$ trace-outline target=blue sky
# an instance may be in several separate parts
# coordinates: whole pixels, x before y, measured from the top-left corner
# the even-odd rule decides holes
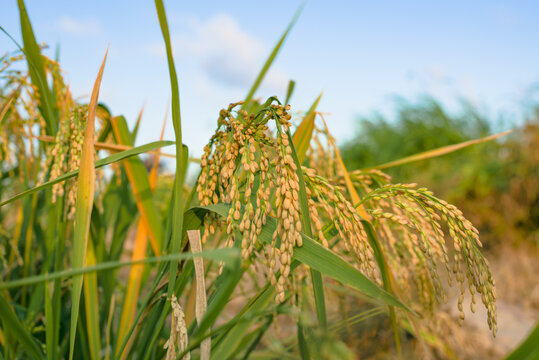
[[[319,109],[330,114],[327,119],[336,138],[341,142],[353,136],[357,116],[377,111],[392,114],[395,94],[413,100],[425,92],[438,97],[451,109],[457,108],[458,99],[464,97],[493,114],[504,111],[518,120],[520,103],[539,78],[539,1],[450,1],[334,1],[307,1],[302,13],[258,95],[264,98],[275,94],[283,99],[289,78],[297,81],[292,107],[297,110],[306,110],[320,92],[324,93]],[[38,41],[51,45],[47,55],[53,55],[56,44],[60,45],[60,60],[74,95],[87,96],[91,90],[100,63],[108,44],[110,48],[100,99],[108,105],[114,114],[123,114],[133,123],[142,105],[147,105],[137,143],[141,144],[158,139],[170,92],[170,87],[164,49],[153,1],[50,1],[27,0],[26,4]],[[301,3],[294,0],[265,2],[255,1],[167,1],[166,5],[180,85],[184,140],[193,155],[200,155],[202,148],[214,130],[219,109],[243,98],[268,54]],[[20,41],[16,0],[4,0],[2,6],[0,24]],[[3,34],[0,38],[0,48],[3,54],[15,47]],[[169,120],[166,138],[173,139],[172,125]]]

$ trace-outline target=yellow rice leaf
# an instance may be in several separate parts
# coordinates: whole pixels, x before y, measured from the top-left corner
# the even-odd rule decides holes
[[[94,158],[95,154],[94,141],[96,111],[98,100],[100,86],[108,51],[107,50],[95,82],[88,109],[88,117],[86,126],[79,171],[77,193],[74,234],[73,243],[73,253],[72,268],[76,269],[84,267],[86,252],[89,236],[91,212],[93,207],[95,184],[95,177]],[[83,275],[75,275],[73,278],[71,313],[70,334],[69,359],[73,359],[73,354],[80,302],[83,280]]]
[[[428,159],[444,155],[467,147],[485,142],[491,141],[509,134],[513,131],[511,130],[502,132],[485,137],[446,146],[412,155],[407,157],[372,167],[362,169],[362,170],[383,169],[389,168],[402,165],[409,163]]]
[[[322,95],[322,92],[312,105],[306,114],[304,118],[296,130],[292,138],[293,142],[298,158],[300,164],[302,164],[304,160],[311,141],[312,136],[314,128],[314,123],[316,114],[315,112]]]

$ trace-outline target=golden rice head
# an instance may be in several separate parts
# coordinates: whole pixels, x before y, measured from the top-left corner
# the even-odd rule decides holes
[[[241,239],[242,258],[247,259],[256,251],[265,252],[269,266],[269,276],[277,291],[276,300],[281,303],[285,298],[285,288],[289,285],[290,265],[294,247],[302,245],[298,198],[299,181],[287,133],[290,126],[289,106],[273,105],[256,115],[248,113],[244,110],[234,110],[241,102],[232,104],[220,112],[217,130],[204,150],[201,160],[201,173],[197,185],[197,192],[200,203],[204,206],[220,203],[230,203],[231,207],[225,223],[227,237],[225,246],[231,246],[238,235]],[[273,215],[277,220],[277,227],[273,235],[273,246],[266,250],[257,240],[273,208],[275,208]],[[204,220],[203,242],[207,241],[214,228],[221,225],[216,217],[208,215]],[[276,126],[276,136],[271,136],[268,125],[270,121]],[[275,198],[270,198],[273,193]]]
[[[417,188],[415,184],[386,184],[369,192],[363,196],[362,202],[370,208],[370,213],[379,223],[386,248],[391,257],[391,265],[397,267],[407,267],[411,274],[415,279],[416,288],[422,301],[431,309],[440,300],[433,294],[441,294],[442,301],[446,299],[436,265],[439,261],[447,269],[448,281],[451,286],[453,277],[460,285],[460,294],[458,304],[460,315],[459,324],[464,320],[463,303],[464,295],[467,289],[471,295],[471,311],[475,310],[476,294],[480,294],[482,301],[488,312],[488,324],[494,335],[497,330],[496,296],[495,285],[488,263],[479,250],[482,245],[476,228],[465,218],[460,210],[443,200],[436,198],[433,193],[424,188]],[[446,238],[441,223],[446,225],[454,249],[452,262],[446,246]]]
[[[184,352],[188,347],[188,338],[187,329],[184,312],[175,295],[173,294],[171,299],[172,315],[170,336],[163,348],[167,350],[165,360],[173,360],[177,359],[176,347],[180,353]],[[180,359],[185,360],[190,360],[190,353],[188,352]]]
[[[318,127],[315,123],[311,141],[306,155],[309,167],[317,170],[318,175],[330,179],[335,178],[341,167],[336,166],[335,155],[331,141],[331,135],[327,129]]]
[[[80,166],[80,160],[84,138],[84,130],[87,114],[87,107],[76,107],[72,112],[70,118],[60,122],[60,127],[55,139],[55,142],[50,153],[50,157],[52,162],[51,168],[50,179],[53,180],[68,172],[78,170]],[[66,207],[66,215],[68,219],[73,219],[75,212],[75,207],[77,187],[76,179],[69,179],[65,184],[61,182],[53,185],[52,192],[52,201],[56,203],[56,199],[65,195]]]
[[[336,184],[332,184],[325,178],[317,175],[315,169],[304,168],[304,177],[308,194],[311,222],[314,228],[315,236],[325,247],[332,248],[346,252],[354,256],[360,270],[372,278],[376,279],[379,277],[375,270],[375,264],[373,251],[370,245],[365,231],[361,222],[361,218],[358,212],[346,197],[346,190]],[[336,231],[330,232],[331,231],[324,232],[323,223],[331,223]]]

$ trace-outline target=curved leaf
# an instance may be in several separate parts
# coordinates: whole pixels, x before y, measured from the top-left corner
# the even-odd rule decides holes
[[[23,40],[24,47],[23,51],[27,59],[29,72],[32,83],[36,87],[40,101],[39,109],[46,123],[46,131],[48,135],[53,135],[57,132],[56,105],[53,100],[52,94],[47,83],[45,69],[39,46],[35,38],[29,17],[23,0],[18,0],[18,4],[20,16],[21,31]]]
[[[234,264],[240,257],[238,249],[218,249],[214,250],[203,251],[195,254],[189,253],[171,254],[158,257],[150,257],[134,261],[112,261],[97,263],[96,265],[77,268],[22,278],[6,282],[0,282],[0,289],[8,289],[37,284],[43,282],[82,275],[94,272],[107,271],[123,267],[144,264],[152,264],[176,261],[184,259],[191,259],[197,257],[202,257],[211,260],[224,262],[226,264]]]
[[[287,28],[273,49],[254,82],[245,99],[242,109],[246,107],[253,97],[256,91],[257,90],[280,50],[285,40],[298,18],[302,10],[303,4],[297,11]]]
[[[316,114],[315,112],[322,95],[322,92],[315,101],[307,112],[299,126],[297,128],[293,136],[293,143],[296,149],[298,159],[301,165],[305,159],[306,154],[309,147],[314,129],[314,123]]]
[[[140,158],[136,157],[132,157],[123,161],[124,167],[136,200],[137,207],[141,215],[141,219],[147,228],[150,238],[153,251],[156,256],[161,255],[162,249],[163,235],[162,222],[153,200],[153,194],[150,184],[149,175],[144,164]],[[119,116],[111,118],[112,127],[116,141],[120,144],[125,145],[132,145],[133,137],[128,129],[126,119],[122,116]]]
[[[332,251],[325,248],[310,237],[302,233],[303,241],[303,247],[295,247],[293,258],[318,271],[344,284],[354,288],[366,295],[384,302],[385,304],[395,306],[415,314],[416,313],[399,300],[374,283],[354,267]],[[194,207],[187,211],[194,214],[201,219],[208,212],[213,212],[224,218],[228,216],[230,204],[220,204],[201,207]],[[268,217],[267,223],[262,229],[260,236],[261,241],[271,244],[272,235],[277,225],[275,219]]]
[[[94,142],[95,122],[98,96],[108,51],[107,50],[95,81],[88,110],[88,116],[87,120],[80,164],[80,168],[78,177],[73,245],[73,255],[72,265],[74,269],[82,268],[86,261],[86,253],[88,241],[90,233],[90,222],[94,199],[95,185],[95,166],[94,161],[95,153]],[[74,345],[78,319],[81,293],[83,282],[83,277],[79,275],[73,277],[72,286],[72,296],[71,311],[70,334],[69,359],[73,358]]]
[[[184,215],[183,182],[184,180],[182,175],[185,171],[187,167],[187,163],[184,159],[184,150],[182,144],[181,115],[180,110],[179,85],[172,52],[172,48],[166,15],[163,2],[162,0],[155,0],[155,4],[159,22],[166,48],[167,60],[171,84],[172,99],[171,103],[172,107],[172,120],[174,128],[176,144],[176,174],[174,184],[173,207],[172,215],[174,226],[172,229],[172,241],[170,253],[176,253],[180,251],[182,244],[183,219]],[[169,281],[167,296],[171,296],[176,284],[177,263],[173,262],[170,264]]]
[[[34,359],[42,359],[43,355],[38,345],[28,331],[23,325],[6,300],[3,295],[0,295],[0,318],[2,321],[4,329],[9,329],[9,331]],[[5,337],[3,341],[6,341]]]
[[[375,169],[384,169],[402,165],[409,163],[428,159],[444,155],[467,147],[485,142],[491,141],[509,134],[513,131],[509,130],[482,138],[471,140],[465,141],[460,143],[454,144],[423,152],[393,161],[379,165],[367,168],[361,169],[364,171]]]

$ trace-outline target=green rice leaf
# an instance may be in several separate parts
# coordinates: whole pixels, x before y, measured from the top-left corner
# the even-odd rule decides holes
[[[392,305],[408,311],[413,314],[415,313],[399,300],[377,285],[365,276],[359,271],[332,251],[325,248],[313,239],[302,233],[303,241],[303,247],[295,247],[293,258],[318,271],[325,275],[353,288],[372,298],[377,299],[388,305]],[[213,212],[225,219],[228,215],[230,204],[220,204],[201,207],[193,207],[187,212],[191,212],[201,219],[208,212]],[[271,244],[272,236],[277,224],[274,218],[268,217],[267,223],[262,229],[259,239],[265,243]]]
[[[300,353],[302,360],[305,360],[310,359],[310,355],[309,350],[307,343],[305,334],[305,330],[302,324],[300,319],[297,323],[297,336]]]
[[[176,144],[176,173],[174,185],[173,216],[172,241],[170,253],[178,253],[182,247],[183,215],[184,206],[183,191],[183,176],[181,176],[188,164],[183,161],[183,153],[181,123],[179,89],[178,80],[174,63],[171,43],[166,15],[163,2],[162,0],[155,0],[156,9],[162,34],[165,42],[169,72],[171,82],[172,102],[172,119],[174,128]],[[169,281],[167,296],[171,296],[176,284],[177,263],[173,262],[170,264]]]
[[[213,353],[215,359],[226,359],[233,355],[238,353],[241,341],[252,328],[253,323],[260,319],[254,315],[261,313],[267,306],[273,302],[273,298],[274,292],[272,287],[266,287],[254,297],[251,299],[242,312],[238,313],[238,317],[244,318],[249,320],[239,322],[231,330],[227,332],[225,336],[217,339],[218,342]]]
[[[3,328],[10,331],[8,332],[15,337],[15,338],[34,359],[42,359],[43,355],[40,348],[28,330],[19,319],[3,295],[0,295],[0,319],[2,320]],[[4,342],[7,341],[4,337]],[[7,333],[5,330],[4,335]]]
[[[137,157],[132,157],[124,160],[123,164],[133,191],[140,214],[148,229],[152,247],[156,256],[161,256],[163,240],[163,236],[162,221],[153,200],[153,194],[150,186],[149,175],[145,166],[141,159]],[[127,123],[124,117],[120,116],[111,118],[111,123],[116,140],[119,144],[132,146],[133,142],[133,138],[127,127]]]
[[[295,85],[295,81],[291,80],[290,80],[288,85],[287,92],[284,104],[289,104],[289,102],[294,91]]]
[[[86,315],[86,321],[88,340],[90,353],[92,360],[100,359],[100,351],[101,347],[100,336],[99,307],[98,296],[97,273],[89,273],[84,275],[84,300]],[[90,239],[88,243],[87,249],[86,264],[91,266],[96,264],[96,257],[93,243]]]
[[[18,0],[18,4],[20,16],[21,31],[24,47],[24,53],[27,59],[29,72],[32,82],[36,87],[40,101],[39,109],[46,123],[46,129],[47,135],[55,135],[57,128],[57,110],[50,90],[47,84],[45,69],[39,46],[35,38],[29,17],[23,0]]]
[[[362,220],[362,223],[375,256],[376,261],[382,275],[382,279],[384,288],[388,293],[393,293],[391,268],[388,265],[384,254],[375,232],[371,224],[367,220]],[[401,351],[400,339],[398,332],[398,326],[394,307],[389,305],[389,313],[392,327],[397,350],[400,357]]]
[[[254,82],[245,99],[242,109],[246,108],[256,92],[269,69],[274,61],[289,33],[296,22],[303,8],[303,5],[301,5],[292,19],[287,28],[273,49],[262,68]]]
[[[64,279],[86,274],[96,272],[107,271],[129,266],[141,264],[150,264],[163,263],[185,259],[191,259],[195,257],[201,257],[215,261],[221,261],[227,264],[232,264],[240,257],[237,249],[219,249],[215,250],[209,250],[194,254],[190,253],[183,253],[166,255],[158,257],[150,257],[135,261],[112,261],[102,262],[92,266],[87,266],[80,268],[73,268],[56,272],[27,277],[5,282],[0,282],[0,290],[27,286],[58,279]]]
[[[43,289],[44,289],[45,319],[51,319],[48,321],[46,321],[46,352],[48,360],[52,360],[54,359],[53,355],[55,346],[54,341],[54,321],[51,320],[54,319],[51,298],[50,286],[49,282],[45,282]]]

